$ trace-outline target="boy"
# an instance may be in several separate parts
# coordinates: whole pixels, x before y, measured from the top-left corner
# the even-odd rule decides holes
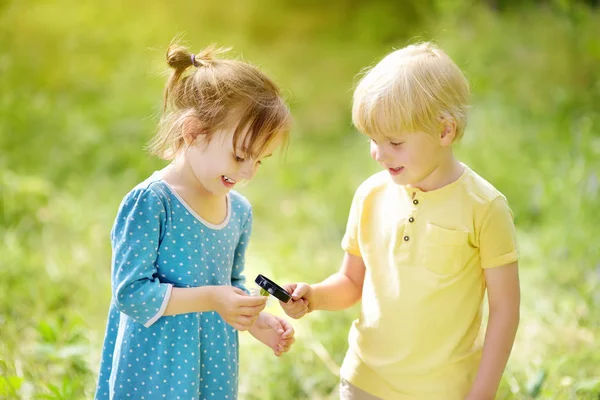
[[[505,197],[490,184],[454,157],[452,146],[464,134],[469,98],[469,86],[462,72],[444,52],[429,43],[407,46],[389,54],[363,77],[354,93],[353,122],[360,131],[370,137],[371,155],[385,170],[367,179],[356,191],[342,244],[345,254],[340,271],[318,284],[295,283],[285,288],[293,294],[293,302],[281,305],[289,316],[299,318],[313,310],[342,310],[362,299],[361,315],[351,326],[348,350],[341,371],[340,398],[345,399],[486,400],[494,397],[511,350],[518,324],[520,296],[516,243],[512,214]],[[481,305],[487,287],[490,313],[483,350],[475,345],[481,323]]]

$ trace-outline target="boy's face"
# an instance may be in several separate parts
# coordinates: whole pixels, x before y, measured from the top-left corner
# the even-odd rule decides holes
[[[447,162],[449,148],[444,139],[437,136],[421,132],[401,134],[390,137],[384,137],[370,138],[370,150],[372,158],[388,171],[395,183],[405,185],[420,187],[423,182],[427,182],[429,177]]]

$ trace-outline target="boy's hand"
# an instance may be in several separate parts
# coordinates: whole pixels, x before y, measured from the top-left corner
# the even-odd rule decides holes
[[[265,312],[261,312],[253,327],[250,329],[250,333],[257,339],[272,349],[277,357],[288,351],[295,340],[293,327],[286,320]]]
[[[213,287],[212,307],[227,323],[237,330],[244,331],[250,329],[254,324],[259,315],[266,305],[267,297],[262,297],[250,296],[239,288],[224,285]]]
[[[294,283],[292,284],[288,284],[283,286],[285,290],[292,294],[292,299],[287,303],[280,302],[281,306],[288,316],[295,319],[298,319],[314,309],[314,304],[310,303],[313,300],[314,292],[311,286],[305,283]]]

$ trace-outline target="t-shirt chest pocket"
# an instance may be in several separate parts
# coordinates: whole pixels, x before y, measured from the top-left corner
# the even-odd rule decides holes
[[[424,239],[421,248],[421,258],[424,267],[439,275],[446,275],[456,273],[464,267],[468,243],[468,232],[464,231],[446,229],[429,223],[426,227]]]

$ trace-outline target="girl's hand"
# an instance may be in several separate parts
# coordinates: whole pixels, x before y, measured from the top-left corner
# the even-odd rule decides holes
[[[214,286],[212,297],[212,308],[230,325],[237,330],[244,331],[250,329],[254,324],[260,313],[266,306],[267,297],[250,296],[240,289],[232,286]]]
[[[259,316],[254,325],[250,330],[250,333],[257,339],[272,349],[274,353],[278,357],[289,350],[291,346],[295,341],[294,335],[296,333],[290,323],[281,318],[268,313],[262,312]]]
[[[310,285],[303,283],[296,283],[284,285],[285,290],[292,294],[292,299],[287,303],[280,302],[281,306],[287,315],[294,319],[298,319],[314,309],[311,308],[311,301],[313,297],[313,291]]]

